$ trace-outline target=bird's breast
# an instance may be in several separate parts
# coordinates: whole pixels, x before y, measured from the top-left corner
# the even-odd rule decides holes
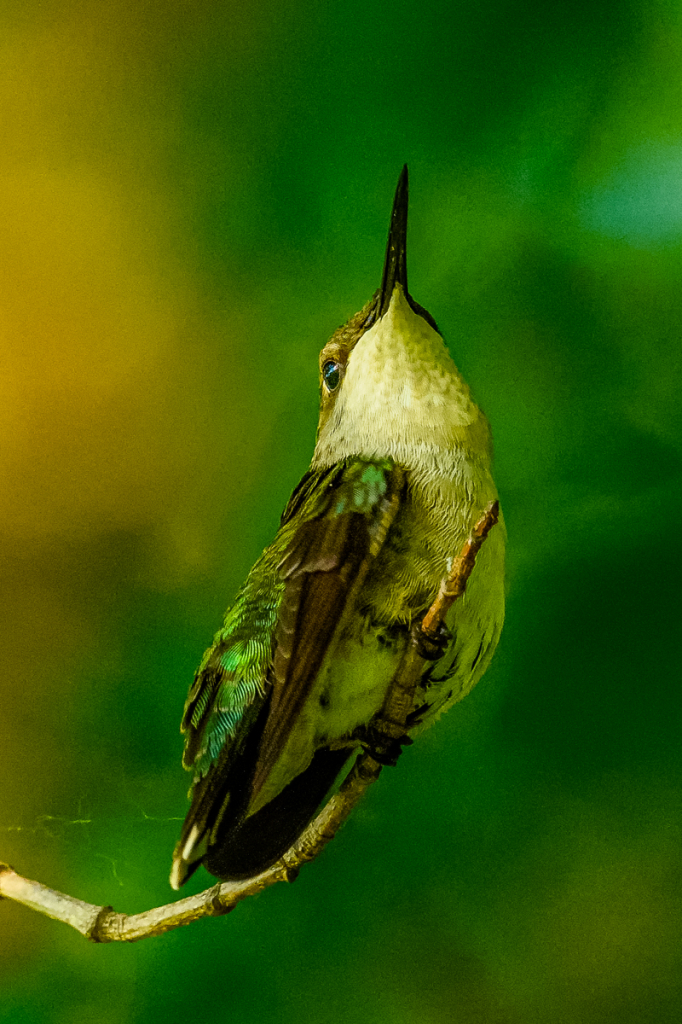
[[[463,452],[432,452],[430,459],[417,460],[407,472],[408,487],[405,499],[395,519],[385,543],[368,576],[363,602],[372,618],[379,623],[410,622],[431,604],[454,559],[459,553],[486,505],[497,496],[487,460],[473,461]]]

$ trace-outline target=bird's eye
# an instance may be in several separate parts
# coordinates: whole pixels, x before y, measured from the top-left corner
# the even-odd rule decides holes
[[[327,388],[330,392],[335,391],[339,384],[341,372],[339,363],[334,360],[327,360],[322,367],[322,377]]]

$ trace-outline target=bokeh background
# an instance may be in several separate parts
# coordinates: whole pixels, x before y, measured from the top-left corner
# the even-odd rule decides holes
[[[293,886],[278,886],[229,915],[129,947],[92,947],[66,928],[5,901],[0,907],[0,1021],[15,1024],[130,1024],[148,1020],[416,1024],[636,1024],[678,1021],[681,995],[679,532],[682,231],[682,7],[678,0],[415,2],[360,0],[274,2],[5,0],[0,17],[0,856],[22,873],[85,899],[132,913],[169,900],[168,863],[186,807],[178,722],[193,670],[249,566],[273,534],[282,505],[309,461],[316,422],[318,349],[378,286],[393,189],[403,161],[411,169],[410,288],[433,314],[495,430],[497,475],[510,535],[508,620],[499,652],[484,682],[386,773],[339,836]]]

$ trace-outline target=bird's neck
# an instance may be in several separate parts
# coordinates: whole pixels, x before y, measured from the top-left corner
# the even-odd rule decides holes
[[[368,458],[389,458],[408,469],[427,472],[444,462],[452,464],[489,458],[490,438],[487,421],[474,402],[439,333],[412,308],[398,286],[394,298],[386,314],[360,338],[350,354],[345,375],[335,406],[320,431],[313,459],[313,468],[323,468],[353,455]]]

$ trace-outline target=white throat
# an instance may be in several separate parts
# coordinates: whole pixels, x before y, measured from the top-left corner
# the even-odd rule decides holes
[[[351,352],[334,409],[320,432],[312,466],[323,467],[351,455],[373,458],[391,458],[406,466],[421,464],[431,456],[437,458],[456,448],[478,446],[473,436],[469,436],[474,425],[480,428],[472,432],[479,438],[483,418],[446,348],[442,338],[423,317],[413,311],[400,286],[396,285],[387,313],[360,338]],[[487,448],[487,423],[484,430]]]

